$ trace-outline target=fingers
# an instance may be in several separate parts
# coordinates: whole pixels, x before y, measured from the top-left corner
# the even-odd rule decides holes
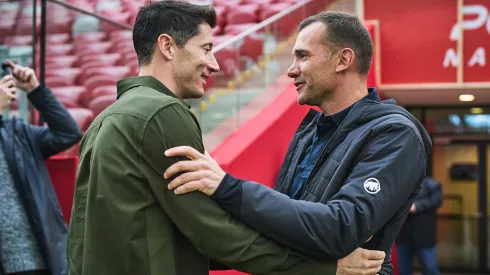
[[[362,273],[364,275],[375,275],[381,270],[381,266],[374,268],[372,268],[364,269]]]
[[[3,77],[0,81],[0,85],[3,85],[7,83],[7,82],[11,82],[15,84],[14,79],[15,78],[11,75],[7,75]]]
[[[171,190],[178,188],[182,185],[195,181],[199,181],[198,180],[204,177],[204,171],[196,171],[192,172],[184,173],[180,175],[173,180],[171,182],[167,187]]]
[[[365,265],[364,267],[369,269],[381,267],[382,263],[383,265],[384,260],[367,260],[369,261],[365,261]]]
[[[5,90],[5,91],[8,97],[11,101],[14,101],[15,100],[17,96],[16,95],[16,89],[15,87],[11,87],[6,89]]]
[[[20,70],[19,73],[19,80],[22,82],[27,82],[28,72],[28,71],[24,69],[25,70]]]
[[[25,70],[23,77],[23,81],[25,82],[29,82],[35,75],[34,70],[29,68]]]
[[[13,73],[16,79],[24,83],[28,82],[34,73],[32,69],[18,66],[14,69]]]
[[[19,80],[20,80],[20,78],[19,74],[21,70],[21,67],[18,65],[9,60],[6,61],[10,64],[10,65],[12,68],[12,73],[15,78]]]
[[[16,87],[15,82],[15,81],[13,77],[12,77],[7,80],[6,80],[1,83],[0,84],[0,89],[13,88],[14,88],[14,91]]]
[[[10,94],[9,99],[10,97],[10,101],[15,101],[17,97],[15,94]]]
[[[189,146],[179,146],[181,147],[176,147],[169,149],[165,152],[165,156],[169,157],[173,157],[180,156],[186,157],[192,160],[195,160],[200,158],[204,156],[203,155],[195,149]]]
[[[6,59],[6,62],[13,68],[17,66],[16,64],[9,59]]]
[[[196,180],[198,181],[192,181],[180,186],[176,189],[175,188],[174,193],[178,195],[200,190],[205,187],[203,185],[203,184],[201,180]]]
[[[206,164],[198,161],[181,161],[176,163],[171,166],[165,171],[164,176],[165,180],[170,178],[176,174],[183,172],[190,172],[195,171],[200,169],[206,167]]]
[[[11,60],[7,59],[6,61],[12,68],[12,73],[13,75],[18,81],[23,82],[27,82],[34,76],[34,72],[31,68],[25,67],[23,67],[12,62]]]
[[[373,260],[384,260],[386,256],[386,254],[384,251],[380,251],[363,249],[362,254],[364,259]]]

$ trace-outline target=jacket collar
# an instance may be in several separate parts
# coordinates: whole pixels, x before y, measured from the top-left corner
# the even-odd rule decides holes
[[[354,102],[354,104],[343,110],[335,114],[331,115],[332,122],[333,120],[337,126],[338,127],[347,116],[348,114],[355,104]],[[381,101],[378,95],[376,88],[368,88],[368,94],[359,101],[368,101],[381,102]]]
[[[338,127],[346,118],[355,105],[362,105],[365,103],[382,102],[377,92],[377,88],[368,88],[368,94],[360,100],[349,107],[331,116],[332,119]],[[314,109],[310,109],[306,116],[305,116],[296,132],[302,131],[303,129],[313,121],[319,119],[322,113]]]
[[[117,98],[118,98],[127,91],[135,87],[142,86],[151,88],[168,96],[176,98],[180,100],[189,108],[191,107],[179,98],[172,92],[163,84],[158,80],[152,76],[138,76],[132,77],[122,79],[117,82]]]

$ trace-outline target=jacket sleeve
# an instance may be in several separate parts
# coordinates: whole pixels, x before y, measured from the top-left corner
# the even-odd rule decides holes
[[[417,198],[415,202],[415,208],[417,213],[422,212],[424,212],[428,210],[435,209],[439,208],[442,204],[442,188],[440,183],[435,180],[431,179],[426,179],[429,181],[427,182],[428,194],[429,196],[419,199]]]
[[[45,86],[42,85],[30,92],[27,96],[30,101],[40,114],[49,127],[42,126],[28,125],[27,129],[38,145],[44,158],[47,158],[69,148],[81,139],[82,135],[81,130],[73,118],[67,110],[49,89]]]
[[[183,195],[176,195],[168,189],[169,181],[163,178],[164,172],[168,167],[183,158],[168,158],[164,156],[165,150],[172,147],[186,145],[194,147],[200,152],[204,152],[201,136],[197,125],[192,125],[192,114],[181,106],[176,104],[161,110],[148,124],[142,143],[142,150],[140,155],[142,171],[148,178],[152,192],[161,206],[177,227],[194,245],[202,253],[211,259],[231,268],[254,274],[329,274],[336,269],[336,262],[320,261],[306,257],[274,243],[234,218],[226,212],[215,202],[207,196],[199,192],[194,192]]]
[[[379,275],[391,275],[395,274],[392,262],[392,250],[390,249],[387,253],[386,251],[386,256],[384,261],[378,274]]]
[[[426,161],[423,147],[414,131],[407,126],[394,124],[369,139],[358,154],[358,160],[338,193],[325,204],[291,199],[287,196],[263,185],[234,178],[228,174],[212,196],[222,207],[259,232],[282,245],[292,248],[303,253],[317,256],[326,259],[341,259],[363,244],[390,220],[394,215],[407,201],[424,177]],[[369,192],[365,189],[368,179],[376,179],[380,184],[379,193]],[[391,248],[391,244],[386,243],[377,249],[387,251]]]

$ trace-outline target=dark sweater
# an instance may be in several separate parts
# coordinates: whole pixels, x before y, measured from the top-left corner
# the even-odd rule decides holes
[[[13,181],[12,177],[8,168],[3,149],[0,142],[0,245],[0,257],[6,273],[10,273],[27,271],[45,269],[45,264],[41,256],[25,211],[20,200]]]

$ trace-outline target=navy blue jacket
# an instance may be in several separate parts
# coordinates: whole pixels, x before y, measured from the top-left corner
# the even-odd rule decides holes
[[[46,86],[40,86],[28,94],[28,99],[38,111],[49,127],[36,126],[15,118],[4,120],[0,129],[3,147],[8,166],[13,178],[15,187],[28,216],[35,238],[40,247],[41,253],[52,275],[67,275],[67,259],[66,255],[67,227],[45,164],[45,159],[67,149],[81,139],[82,133],[77,124],[69,113]]]
[[[387,257],[380,274],[393,274],[391,262],[391,248],[425,176],[426,165],[431,149],[430,137],[423,127],[409,112],[395,104],[393,100],[381,102],[374,101],[366,97],[356,103],[324,149],[303,188],[299,201],[288,198],[295,169],[315,133],[317,120],[324,114],[311,110],[300,125],[291,142],[278,176],[274,190],[260,184],[234,178],[228,173],[212,197],[225,209],[265,236],[285,246],[306,254],[327,260],[341,259],[359,247],[387,251]],[[372,236],[371,240],[366,242]]]

